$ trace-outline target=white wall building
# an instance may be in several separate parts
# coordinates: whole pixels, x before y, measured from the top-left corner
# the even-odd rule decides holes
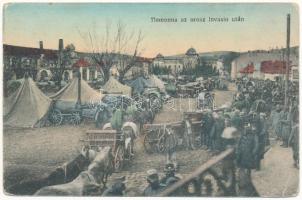
[[[276,76],[280,76],[280,74],[267,74],[261,73],[260,69],[261,67],[261,62],[266,61],[286,61],[286,57],[284,52],[281,50],[276,49],[278,50],[264,51],[256,51],[244,53],[232,61],[231,66],[231,79],[241,78],[244,74],[240,74],[240,70],[246,67],[247,65],[252,63],[254,66],[256,71],[252,74],[248,75],[254,78],[264,79],[269,78],[267,79],[272,79]],[[298,46],[294,48],[291,48],[291,52],[290,57],[291,65],[295,65],[298,66],[299,60]]]

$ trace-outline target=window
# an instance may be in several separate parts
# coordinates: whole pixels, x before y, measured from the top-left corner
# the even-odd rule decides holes
[[[87,69],[86,68],[82,68],[82,76],[83,80],[87,81]]]

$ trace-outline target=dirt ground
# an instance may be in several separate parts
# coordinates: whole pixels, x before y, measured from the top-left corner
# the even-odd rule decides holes
[[[292,197],[298,195],[299,191],[299,170],[293,166],[294,162],[292,155],[292,148],[286,148],[280,147],[281,142],[275,142],[272,146],[270,150],[265,154],[265,157],[261,164],[261,170],[252,172],[252,179],[255,186],[257,190],[261,195],[263,197]],[[278,172],[278,174],[275,173]]]
[[[39,178],[48,174],[57,167],[69,161],[78,155],[83,142],[79,141],[84,138],[86,130],[95,128],[93,123],[83,123],[78,126],[65,125],[56,127],[48,127],[32,129],[4,129],[4,133],[3,137],[4,141],[4,188],[18,181]],[[135,159],[125,167],[123,171],[113,174],[110,178],[109,183],[115,177],[125,175],[128,182],[127,185],[128,188],[137,188],[141,192],[146,186],[146,172],[148,169],[155,168],[162,174],[165,161],[165,155],[161,154],[146,154],[143,148],[143,140],[140,136],[135,143]],[[193,151],[177,151],[177,158],[180,167],[178,172],[180,176],[184,176],[189,173],[201,164],[208,160],[211,155],[207,152],[203,150],[195,150]],[[165,105],[162,111],[156,116],[155,123],[171,122],[181,120],[183,111],[194,110],[195,106],[194,99],[176,99],[175,102],[180,106],[176,110],[171,109],[171,105]],[[216,102],[218,106],[232,100],[233,92],[227,91],[219,91],[214,93],[216,94]]]

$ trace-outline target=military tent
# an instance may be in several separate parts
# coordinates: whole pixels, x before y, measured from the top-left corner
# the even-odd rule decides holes
[[[103,90],[110,94],[120,94],[124,95],[131,96],[131,87],[124,85],[117,80],[113,77],[111,76],[104,86],[103,85]]]
[[[40,127],[44,125],[47,119],[47,114],[51,106],[52,100],[42,93],[35,83],[31,78],[25,78],[20,81],[21,83],[20,87],[11,95],[4,99],[4,125],[6,126],[27,128],[32,127]]]
[[[152,84],[160,89],[161,92],[166,92],[164,82],[157,77],[156,75],[152,75],[149,79]]]
[[[76,102],[78,98],[78,79],[76,76],[72,81],[55,94],[49,97],[51,98],[51,99],[64,101],[69,102]],[[103,96],[102,93],[95,90],[89,86],[87,82],[82,79],[81,80],[81,103],[85,104],[86,103],[93,103],[100,102]]]
[[[157,87],[151,83],[152,82],[142,77],[139,77],[137,78],[131,82],[129,84],[130,87],[133,88],[134,92],[138,93],[140,94],[144,92],[145,88],[153,87]]]

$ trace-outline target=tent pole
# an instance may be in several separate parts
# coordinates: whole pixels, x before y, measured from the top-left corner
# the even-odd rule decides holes
[[[286,73],[285,90],[285,107],[287,107],[289,102],[288,93],[289,76],[289,72],[290,58],[290,14],[288,14],[287,17],[287,30],[286,47],[287,58],[286,67]]]
[[[78,74],[77,72],[78,76],[78,96],[77,103],[80,107],[81,103],[81,73],[79,69],[78,70]]]

